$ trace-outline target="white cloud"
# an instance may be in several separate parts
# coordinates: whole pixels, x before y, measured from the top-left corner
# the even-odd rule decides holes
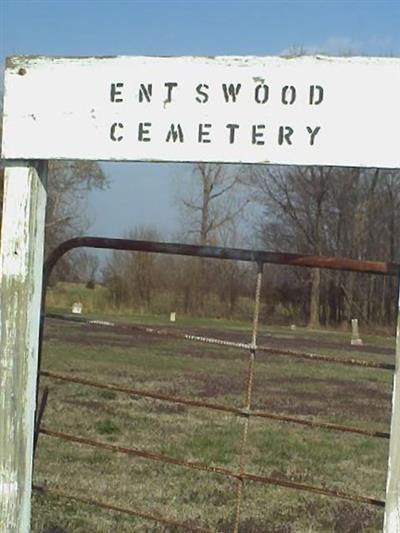
[[[353,39],[348,37],[342,37],[331,37],[327,39],[323,46],[326,51],[331,54],[346,55],[361,53],[364,46],[362,42]]]
[[[389,36],[374,35],[366,40],[362,41],[354,39],[350,37],[342,36],[333,36],[328,38],[319,44],[312,44],[294,45],[283,50],[280,55],[305,55],[322,54],[342,56],[359,55],[395,55],[393,38]]]

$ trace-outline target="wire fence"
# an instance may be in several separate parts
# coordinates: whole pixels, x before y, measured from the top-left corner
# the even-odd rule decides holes
[[[128,448],[45,428],[41,424],[46,404],[48,392],[46,388],[37,409],[35,437],[35,450],[39,434],[52,438],[134,457],[138,457],[184,468],[216,474],[235,481],[236,489],[232,532],[239,533],[244,485],[249,482],[286,488],[384,508],[385,502],[381,499],[328,488],[324,486],[316,486],[275,477],[251,474],[246,468],[249,425],[252,418],[267,419],[337,432],[351,433],[373,438],[389,439],[389,433],[377,430],[353,427],[252,409],[253,386],[257,356],[261,352],[324,363],[362,367],[379,371],[395,369],[393,364],[348,358],[332,357],[318,354],[258,345],[258,338],[260,303],[265,257],[258,261],[257,252],[246,251],[250,260],[258,264],[254,302],[252,330],[248,344],[192,334],[167,328],[157,328],[129,324],[117,326],[141,332],[151,336],[165,336],[193,342],[246,350],[248,354],[247,376],[244,391],[245,400],[242,407],[209,402],[171,395],[161,394],[146,390],[95,381],[40,368],[39,375],[56,381],[73,383],[96,388],[110,390],[140,397],[232,414],[242,420],[241,430],[237,437],[240,443],[239,465],[235,470],[150,452],[144,449],[132,447]],[[188,531],[208,532],[213,530],[178,521],[170,518],[133,509],[128,509],[90,498],[71,494],[53,488],[34,485],[34,489],[43,493],[60,497],[168,525]],[[323,261],[330,258],[316,258],[319,260],[302,260],[308,264],[300,266],[320,266],[325,262],[325,267],[344,269],[365,272],[374,264],[374,273],[392,275],[399,272],[399,266],[357,261],[345,260]],[[141,244],[136,241],[117,242],[121,249],[132,249],[163,253],[179,253],[183,255],[204,255],[204,247],[195,247],[183,251],[174,244],[169,251],[166,243],[149,243]],[[105,322],[49,313],[45,316],[66,320],[71,320],[111,328],[118,325],[112,322]],[[47,284],[51,271],[59,258],[70,248],[64,244],[48,259],[45,279]],[[214,257],[212,247],[207,247],[207,257],[212,257],[238,259],[231,249],[218,248]],[[106,244],[115,244],[115,240],[102,239],[100,244],[97,239],[92,239],[80,245],[107,248]],[[41,330],[41,342],[44,337]],[[43,303],[45,298],[45,284]]]

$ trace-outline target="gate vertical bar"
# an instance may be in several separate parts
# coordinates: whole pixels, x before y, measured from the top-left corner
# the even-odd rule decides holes
[[[32,455],[36,386],[36,379],[42,279],[47,175],[47,162],[13,162],[5,171],[3,215],[0,251],[0,286],[1,290],[0,315],[0,533],[28,533],[30,529],[30,508],[32,477]]]
[[[398,302],[396,340],[396,365],[393,384],[392,411],[390,442],[386,494],[386,501],[384,523],[384,533],[396,533],[400,531],[400,275],[398,278]]]

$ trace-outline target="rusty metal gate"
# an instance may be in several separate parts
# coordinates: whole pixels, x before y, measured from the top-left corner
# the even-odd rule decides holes
[[[239,417],[243,422],[240,438],[240,459],[238,469],[230,469],[153,453],[144,449],[123,447],[42,427],[41,423],[47,399],[47,388],[37,406],[35,436],[35,449],[40,434],[53,438],[160,462],[190,469],[221,475],[236,481],[235,507],[232,511],[232,531],[239,532],[243,490],[245,483],[250,482],[277,486],[380,507],[386,505],[382,499],[292,481],[271,476],[254,475],[246,470],[246,451],[250,418],[268,419],[333,431],[359,434],[373,438],[390,439],[387,432],[348,426],[252,409],[253,381],[257,351],[292,358],[374,369],[378,371],[394,371],[395,364],[350,358],[340,358],[314,353],[258,345],[257,341],[261,288],[264,264],[275,264],[302,267],[311,267],[400,277],[400,264],[355,260],[344,258],[315,256],[220,247],[201,246],[120,239],[84,237],[66,241],[52,252],[45,263],[40,338],[40,354],[42,345],[46,290],[51,273],[58,260],[71,249],[82,247],[133,251],[251,262],[258,265],[255,283],[255,292],[252,329],[247,343],[202,336],[160,328],[148,327],[140,325],[128,325],[124,327],[154,336],[168,336],[177,339],[248,351],[248,362],[244,404],[240,408],[235,406],[195,400],[188,398],[155,393],[151,391],[104,383],[49,371],[39,367],[38,380],[42,376],[59,381],[74,383],[192,407],[198,407]],[[132,509],[124,508],[87,497],[72,494],[49,487],[33,485],[35,490],[130,515],[177,527],[184,530],[203,532],[212,530],[173,519]],[[97,322],[77,317],[73,320],[89,323]],[[56,315],[70,321],[72,317]],[[109,321],[107,326],[114,326]]]

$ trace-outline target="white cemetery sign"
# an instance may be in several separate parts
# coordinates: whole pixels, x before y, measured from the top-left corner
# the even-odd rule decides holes
[[[366,167],[400,168],[400,59],[396,58],[263,57],[171,58],[134,57],[85,58],[13,57],[6,65],[2,154],[6,164],[0,262],[1,284],[0,322],[0,533],[28,533],[30,526],[31,469],[43,252],[46,193],[46,159],[64,159],[135,161],[194,161],[299,165],[332,165]],[[399,324],[398,335],[385,520],[385,532],[400,531],[400,381],[399,377],[400,339]]]
[[[5,89],[3,157],[10,159],[85,159],[104,160],[209,161],[285,164],[400,167],[399,104],[400,68],[398,59],[304,57],[288,59],[268,57],[174,58],[130,57],[108,58],[9,58],[5,76]]]

